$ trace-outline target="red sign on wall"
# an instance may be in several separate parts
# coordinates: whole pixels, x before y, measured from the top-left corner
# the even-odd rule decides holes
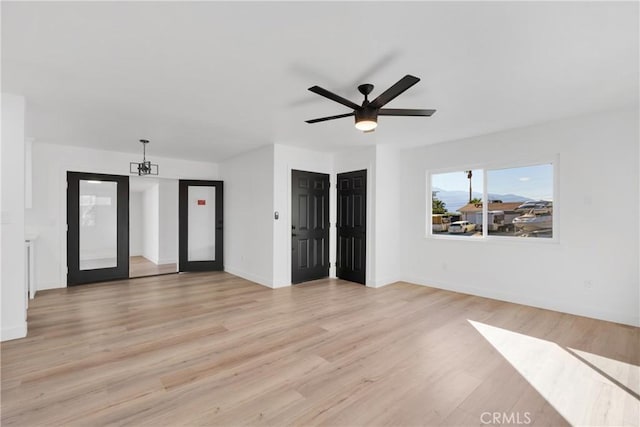
[[[198,199],[197,201],[197,205],[206,205],[206,200],[202,199]]]

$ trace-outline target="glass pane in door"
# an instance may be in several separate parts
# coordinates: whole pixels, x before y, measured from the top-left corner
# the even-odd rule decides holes
[[[216,188],[213,186],[188,186],[188,261],[215,261],[215,233],[216,215],[215,204]]]
[[[79,180],[79,270],[90,270],[106,268],[112,268],[117,266],[117,183],[112,181]]]

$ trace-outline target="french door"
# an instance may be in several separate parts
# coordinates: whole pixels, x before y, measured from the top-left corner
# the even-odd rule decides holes
[[[127,279],[129,275],[129,177],[125,176],[78,172],[67,172],[67,285],[75,285],[110,280]]]
[[[179,272],[198,271],[210,271],[223,270],[223,181],[179,180]]]

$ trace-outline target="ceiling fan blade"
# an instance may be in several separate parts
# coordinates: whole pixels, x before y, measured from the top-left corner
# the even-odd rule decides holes
[[[432,115],[437,111],[432,109],[385,109],[383,108],[378,111],[378,115],[381,116],[427,116],[427,117]]]
[[[339,115],[331,116],[320,118],[308,120],[306,120],[306,123],[311,123],[309,124],[316,123],[331,120],[347,117],[355,115],[354,114],[354,112],[350,112],[352,113],[348,113]]]
[[[355,110],[360,110],[361,106],[358,105],[353,102],[346,99],[340,96],[318,86],[314,86],[307,89],[310,91],[325,97],[348,107]]]
[[[414,76],[410,75],[406,75],[396,83],[380,95],[370,103],[371,107],[380,108],[395,98],[414,85],[420,81],[420,79]]]

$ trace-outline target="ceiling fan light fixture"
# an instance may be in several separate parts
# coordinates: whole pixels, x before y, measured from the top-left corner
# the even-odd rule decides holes
[[[355,126],[358,130],[365,131],[370,131],[374,130],[377,126],[377,109],[364,108],[361,110],[355,112]]]
[[[351,116],[355,116],[355,127],[359,130],[366,132],[373,132],[377,126],[377,121],[378,115],[389,116],[428,117],[434,114],[436,110],[418,109],[410,109],[382,108],[421,80],[417,77],[407,74],[372,101],[369,101],[368,96],[372,91],[374,87],[372,84],[363,84],[358,86],[358,90],[364,95],[364,101],[359,105],[343,97],[318,86],[313,86],[308,89],[310,91],[349,108],[353,112],[307,120],[305,122],[310,124],[343,118]]]
[[[376,120],[366,119],[362,119],[364,120],[356,121],[355,126],[358,130],[365,131],[370,131],[376,128],[377,126],[377,122]]]

